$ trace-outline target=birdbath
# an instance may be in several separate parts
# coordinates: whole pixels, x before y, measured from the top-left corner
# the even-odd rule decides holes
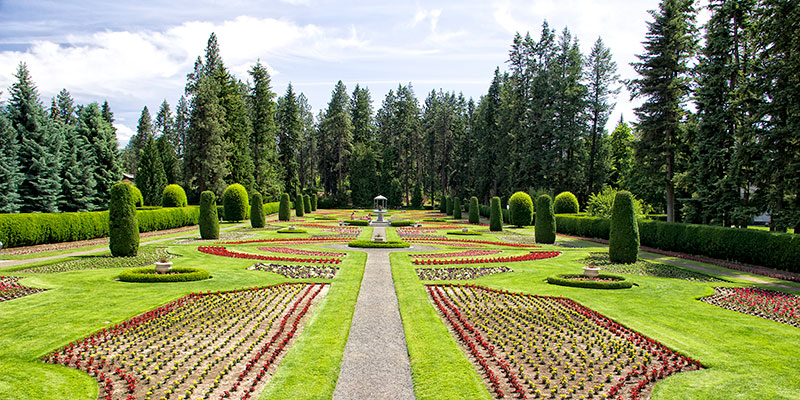
[[[378,217],[375,223],[384,223],[383,215],[387,213],[386,208],[387,210],[387,198],[381,195],[374,198],[374,208],[373,212],[377,213]]]
[[[155,269],[158,274],[162,274],[167,273],[171,270],[173,263],[169,261],[165,258],[162,258],[155,262]]]
[[[584,272],[584,276],[595,278],[599,275],[600,268],[594,265],[591,265],[583,267]]]

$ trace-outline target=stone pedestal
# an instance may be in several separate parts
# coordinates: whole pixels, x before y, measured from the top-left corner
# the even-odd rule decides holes
[[[169,272],[171,270],[173,263],[169,261],[163,262],[157,261],[159,262],[155,262],[155,269],[157,273],[162,274]]]
[[[583,267],[584,273],[585,276],[590,277],[597,277],[599,274],[600,269],[601,268],[597,267],[585,266],[587,267]]]

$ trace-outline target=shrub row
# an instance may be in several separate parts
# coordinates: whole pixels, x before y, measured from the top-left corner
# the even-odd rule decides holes
[[[356,240],[348,243],[348,247],[361,248],[406,248],[410,247],[410,243],[400,241],[396,241],[376,242],[368,240]]]
[[[164,208],[156,210],[137,211],[137,218],[140,232],[146,232],[170,229],[198,224],[199,216],[199,207],[194,206],[190,207],[176,207]]]
[[[391,222],[391,226],[396,227],[405,227],[410,226],[415,224],[415,221],[411,220],[401,220],[397,221],[393,221]]]
[[[154,267],[144,267],[124,271],[118,276],[119,281],[142,283],[169,282],[184,282],[208,279],[211,274],[206,270],[197,268],[183,267],[173,267],[170,274],[157,274]]]
[[[368,225],[368,221],[364,220],[348,220],[350,219],[343,221],[349,225],[356,226],[366,226]]]
[[[600,278],[604,278],[623,279],[618,281],[584,281],[567,279],[564,277],[575,276],[580,276],[580,274],[570,275],[552,276],[547,278],[547,283],[564,286],[599,289],[620,289],[631,288],[633,284],[630,282],[624,280],[624,277],[608,274],[601,274],[597,276]]]

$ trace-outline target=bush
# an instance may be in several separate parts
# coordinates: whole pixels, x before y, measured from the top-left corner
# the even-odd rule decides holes
[[[304,204],[302,196],[296,196],[294,204],[295,206],[296,217],[300,217],[304,216]]]
[[[278,217],[280,221],[289,221],[291,217],[290,214],[290,204],[289,197],[288,193],[283,193],[281,196],[279,206]]]
[[[601,217],[610,218],[612,212],[614,199],[616,198],[617,190],[607,187],[599,193],[590,195],[586,205],[586,210],[589,215]],[[652,207],[637,198],[633,195],[634,203],[634,211],[637,219],[644,215],[652,212]]]
[[[219,219],[217,213],[216,199],[214,193],[210,191],[205,191],[201,193],[200,202],[200,207],[199,228],[202,239],[219,239]]]
[[[171,282],[183,282],[203,280],[210,278],[210,273],[206,270],[197,268],[181,267],[173,267],[170,274],[157,274],[154,267],[142,267],[123,271],[118,277],[119,281],[142,283]]]
[[[610,220],[606,218],[587,216],[566,216],[560,215],[556,217],[558,234],[559,233],[584,237],[609,239]]]
[[[133,202],[135,207],[142,207],[144,206],[143,201],[143,196],[140,190],[134,185],[130,183],[123,183],[126,184],[128,188],[131,192]]]
[[[312,209],[311,204],[311,200],[309,195],[303,195],[302,198],[303,198],[304,210],[305,211],[309,213],[310,213]]]
[[[416,209],[422,209],[423,198],[421,185],[417,182],[414,186],[413,191],[411,202],[411,208]]]
[[[547,283],[563,286],[600,289],[621,289],[630,288],[634,285],[631,282],[625,281],[624,277],[608,274],[599,274],[597,278],[616,279],[620,279],[613,281],[585,281],[568,279],[566,278],[581,276],[580,274],[570,274],[568,275],[552,276],[547,278]]]
[[[545,193],[539,196],[536,204],[535,239],[537,243],[550,244],[555,242],[557,226],[553,210],[553,205],[551,197]]]
[[[489,212],[490,226],[490,231],[502,231],[502,215],[501,202],[499,197],[496,196],[491,199]]]
[[[268,203],[264,203],[263,206],[264,211],[264,215],[268,215],[276,213],[279,211],[279,202],[270,202]]]
[[[477,224],[480,222],[479,207],[478,201],[477,197],[474,196],[470,198],[469,211],[469,222],[472,223]]]
[[[316,194],[312,194],[311,197],[311,211],[317,211],[318,199]]]
[[[296,233],[298,234],[303,233],[307,233],[307,230],[301,229],[297,229],[291,230],[293,229],[284,228],[286,229],[281,229],[277,230],[277,233],[292,233],[292,234]]]
[[[249,203],[247,191],[242,185],[237,183],[228,186],[223,193],[224,220],[229,221],[241,221],[247,219],[247,214],[249,207]]]
[[[609,238],[609,259],[615,263],[631,263],[637,261],[640,241],[637,220],[634,212],[633,197],[631,193],[626,191],[621,191],[616,194],[610,225]]]
[[[453,202],[453,198],[451,196],[447,196],[445,202],[446,200],[446,214],[449,215],[453,215],[454,206]]]
[[[165,187],[162,193],[162,207],[184,207],[188,206],[186,193],[182,187],[176,184],[170,184]]]
[[[136,212],[131,196],[131,191],[127,184],[121,183],[113,185],[110,193],[111,197],[109,207],[109,227],[110,237],[109,246],[112,256],[117,257],[131,257],[137,255],[139,244],[139,230]]]
[[[391,226],[396,227],[405,227],[410,226],[415,224],[415,221],[411,220],[402,220],[398,221],[393,221],[391,222]]]
[[[447,212],[447,202],[446,197],[444,197],[440,200],[439,207],[439,212],[446,214]]]
[[[458,235],[471,236],[482,235],[482,233],[477,231],[469,231],[465,232],[461,230],[456,230],[452,231],[448,231],[447,234],[450,235]]]
[[[199,208],[195,206],[191,207],[179,207],[162,208],[151,210],[137,210],[137,220],[139,228],[139,232],[146,232],[170,229],[197,224],[199,219]]]
[[[260,193],[257,192],[252,195],[251,202],[251,211],[250,215],[251,227],[256,228],[263,228],[265,225],[265,215],[262,202],[262,197]]]
[[[370,240],[356,240],[348,243],[348,247],[363,248],[407,248],[411,246],[408,242],[397,241],[375,242]]]
[[[533,203],[531,197],[525,192],[520,191],[513,194],[509,200],[509,210],[510,224],[518,226],[530,226],[532,222],[533,210]]]
[[[356,226],[368,226],[368,221],[364,220],[348,220],[350,219],[343,221],[349,225]]]
[[[554,214],[575,214],[579,212],[579,204],[577,198],[573,193],[567,191],[559,194],[555,197],[554,204]]]
[[[453,200],[453,215],[454,219],[462,219],[462,206],[460,197],[455,196]]]

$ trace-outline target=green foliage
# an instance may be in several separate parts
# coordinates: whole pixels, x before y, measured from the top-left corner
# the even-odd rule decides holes
[[[205,191],[201,193],[200,200],[200,207],[199,228],[202,239],[219,239],[219,220],[216,202],[216,197],[212,191]]]
[[[109,232],[110,236],[109,247],[113,256],[118,257],[129,257],[137,255],[139,244],[139,229],[137,219],[136,211],[131,198],[131,192],[126,184],[117,184],[112,187],[111,194],[111,200],[109,206]]]
[[[405,227],[410,226],[415,224],[415,221],[411,220],[401,220],[399,221],[391,221],[391,226],[396,227]]]
[[[502,217],[501,201],[499,197],[496,196],[491,199],[489,214],[490,224],[490,231],[494,232],[503,230]]]
[[[229,221],[241,221],[247,219],[247,215],[249,207],[249,201],[246,189],[240,184],[230,184],[225,190],[223,194],[224,220]]]
[[[279,212],[278,210],[279,216],[279,221],[289,221],[291,217],[290,210],[290,202],[288,193],[283,193],[280,199]]]
[[[453,231],[447,231],[448,236],[449,235],[456,235],[469,236],[473,236],[482,235],[482,233],[477,231],[467,231],[465,232],[461,230],[455,230]]]
[[[187,190],[195,196],[198,191],[210,190],[217,194],[224,190],[225,184],[224,178],[228,175],[229,171],[226,159],[226,142],[224,136],[227,125],[225,118],[225,110],[221,104],[219,95],[221,88],[214,78],[203,76],[197,83],[196,95],[192,98],[190,122],[187,129],[184,156],[184,178],[187,183]]]
[[[421,185],[417,182],[414,186],[413,191],[411,202],[411,209],[421,209],[423,204],[423,196],[422,189]]]
[[[611,218],[609,237],[609,256],[611,261],[617,263],[631,263],[637,261],[639,248],[639,233],[636,215],[635,216],[633,197],[631,193],[626,191],[621,191],[617,193]]]
[[[263,228],[265,225],[265,215],[263,206],[262,201],[262,197],[260,193],[257,192],[252,195],[251,202],[251,210],[250,215],[251,227],[256,228]]]
[[[354,206],[363,207],[370,207],[374,198],[379,190],[378,164],[379,166],[378,154],[363,143],[357,143],[355,144],[350,162],[350,177],[351,199]]]
[[[533,202],[530,196],[526,193],[521,191],[513,194],[509,200],[509,211],[510,223],[517,226],[528,226],[532,224],[533,210]]]
[[[160,274],[156,273],[155,267],[142,267],[123,271],[117,278],[121,281],[127,282],[144,283],[171,282],[185,282],[202,280],[210,278],[210,273],[206,270],[197,268],[185,267],[172,267],[170,273],[166,274]]]
[[[449,196],[447,196],[445,201],[446,203],[446,213],[449,215],[453,215],[454,210],[453,197]]]
[[[472,223],[477,224],[480,222],[479,207],[478,198],[474,196],[470,198],[469,211],[469,222]]]
[[[282,180],[285,192],[293,192],[295,187],[299,185],[298,175],[300,164],[298,158],[297,150],[299,146],[299,140],[302,129],[299,104],[292,85],[290,83],[285,94],[277,100],[276,123],[278,130],[278,159],[283,171]]]
[[[563,192],[557,195],[554,201],[554,210],[555,214],[566,214],[568,213],[575,214],[579,212],[579,205],[577,197],[573,193],[566,191],[568,192]]]
[[[399,241],[394,241],[376,242],[368,240],[356,240],[348,243],[348,247],[361,248],[406,248],[410,247],[410,243]]]
[[[277,230],[277,233],[283,233],[296,234],[307,233],[307,230],[303,229],[292,229],[284,228],[286,229],[281,229]]]
[[[390,208],[396,208],[402,205],[403,191],[401,183],[399,179],[393,178],[389,184],[388,192],[386,196],[389,209]]]
[[[138,164],[138,170],[135,175],[136,185],[142,192],[145,205],[160,205],[164,188],[167,184],[166,176],[164,170],[159,151],[154,139],[150,137],[145,146]]]
[[[584,237],[608,239],[610,227],[610,219],[601,217],[583,216],[574,216],[556,215],[558,233]]]
[[[170,184],[165,187],[162,194],[162,201],[161,203],[162,207],[184,207],[188,206],[186,194],[182,187],[176,184]]]
[[[198,223],[200,214],[198,207],[181,207],[177,208],[158,208],[151,210],[137,210],[137,219],[139,228],[139,232],[146,232],[170,229],[186,226],[194,225]]]
[[[442,197],[442,199],[440,199],[439,208],[439,212],[447,214],[447,201],[446,197]]]
[[[304,210],[307,212],[311,212],[311,203],[310,196],[308,195],[303,195],[302,197],[304,206]]]
[[[296,215],[298,217],[302,217],[304,214],[304,202],[302,196],[303,195],[300,195],[296,197],[294,202]]]
[[[609,178],[610,183],[616,188],[621,189],[630,189],[631,172],[633,168],[634,160],[634,151],[633,146],[635,138],[629,125],[621,120],[612,133],[609,140],[611,149],[611,172]]]
[[[316,211],[317,209],[318,202],[318,198],[316,193],[315,193],[311,195],[311,211]]]
[[[460,197],[456,196],[453,201],[453,218],[456,219],[461,219],[462,217],[462,206]]]
[[[538,197],[536,205],[535,222],[535,238],[537,243],[550,244],[554,243],[556,238],[556,230],[557,228],[555,216],[553,210],[553,203],[551,198],[549,195],[543,194]]]
[[[344,181],[347,174],[347,166],[345,162],[353,152],[353,127],[350,112],[350,100],[345,86],[341,80],[336,84],[327,108],[323,113],[319,125],[319,139],[318,148],[320,183],[331,193],[336,194],[345,190]],[[370,171],[359,171],[369,175]]]
[[[0,213],[14,213],[19,211],[22,201],[21,197],[18,192],[19,184],[23,180],[23,176],[19,169],[18,151],[20,146],[17,135],[16,130],[12,128],[5,116],[4,112],[0,109]]]
[[[586,210],[589,215],[606,218],[610,218],[612,212],[614,200],[618,191],[610,187],[607,187],[600,192],[590,195],[586,205]],[[637,218],[641,218],[644,214],[648,214],[652,212],[652,207],[641,200],[633,196],[634,208],[634,212]]]
[[[368,226],[368,221],[364,220],[348,220],[350,219],[343,221],[349,225],[356,226]]]
[[[135,207],[139,208],[140,207],[144,207],[144,199],[142,194],[140,190],[134,185],[129,183],[125,183],[128,187],[131,192],[131,198],[133,203]]]
[[[570,277],[580,277],[580,274],[570,274],[564,275],[551,276],[547,278],[547,283],[563,286],[599,289],[625,289],[633,287],[633,282],[625,281],[624,277],[610,274],[599,274],[597,278],[614,279],[618,279],[620,280],[604,281],[591,281],[568,279]]]

